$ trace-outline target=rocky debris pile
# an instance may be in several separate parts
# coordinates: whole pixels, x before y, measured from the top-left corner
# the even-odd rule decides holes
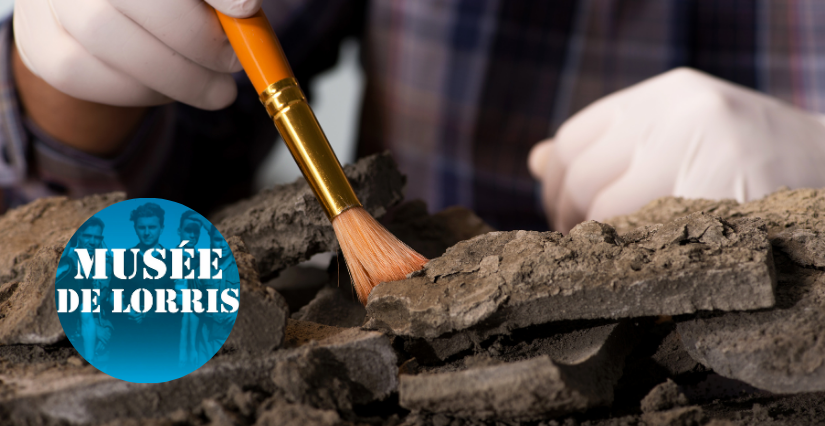
[[[0,216],[0,344],[49,344],[57,342],[65,337],[57,315],[54,300],[54,278],[58,262],[63,249],[79,226],[99,210],[124,199],[124,193],[113,193],[73,200],[63,197],[40,199]]]
[[[429,338],[480,327],[485,334],[503,332],[532,325],[564,320],[636,317],[693,313],[699,310],[741,310],[766,308],[774,306],[774,277],[771,250],[766,230],[758,220],[749,219],[727,222],[700,212],[665,224],[643,228],[621,237],[608,225],[592,221],[575,226],[567,237],[555,232],[542,233],[525,231],[493,232],[455,245],[443,256],[429,262],[424,269],[408,279],[382,284],[371,293],[367,307],[372,327],[389,329],[396,335]]]
[[[404,280],[378,285],[364,308],[353,295],[344,263],[334,258],[325,271],[295,265],[316,253],[338,249],[331,227],[303,181],[277,187],[221,211],[213,218],[235,253],[242,282],[241,306],[235,328],[221,351],[203,367],[184,378],[160,384],[135,384],[113,379],[87,364],[67,342],[54,312],[53,268],[70,235],[92,213],[124,197],[116,194],[73,201],[61,198],[41,200],[0,216],[0,424],[266,425],[287,424],[334,425],[356,424],[409,425],[692,425],[815,424],[825,418],[825,221],[825,190],[781,191],[749,204],[668,198],[655,201],[633,215],[580,224],[568,235],[524,231],[496,232],[467,209],[455,208],[430,215],[422,202],[400,203],[404,181],[387,155],[367,158],[346,170],[367,210],[383,219],[388,229],[433,261]],[[279,293],[271,285],[278,279],[313,282],[309,291]]]
[[[210,219],[224,236],[236,235],[241,237],[257,261],[260,275],[266,279],[277,275],[279,271],[309,259],[313,254],[338,250],[338,242],[327,217],[304,178],[299,178],[296,182],[264,190],[247,200],[243,200],[216,213]],[[388,153],[366,157],[356,164],[344,166],[344,171],[365,210],[378,219],[382,217],[388,209],[402,200],[406,178],[398,171],[394,161]]]

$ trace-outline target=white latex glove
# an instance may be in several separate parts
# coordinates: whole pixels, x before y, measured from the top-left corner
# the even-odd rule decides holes
[[[149,106],[176,100],[204,109],[220,109],[230,104],[236,98],[237,88],[230,74],[241,69],[216,16],[203,0],[15,0],[13,19],[15,42],[24,64],[35,74],[57,89],[73,97],[105,104],[121,106]],[[207,0],[216,9],[232,17],[248,17],[259,9],[261,0]]]
[[[771,97],[688,68],[680,68],[660,75],[603,98],[579,112],[562,125],[553,140],[540,142],[530,151],[529,166],[532,174],[542,182],[544,206],[555,229],[565,232],[585,219],[601,220],[614,216],[633,212],[656,198],[672,195],[690,198],[735,199],[740,202],[757,199],[785,185],[792,188],[825,186],[825,123],[820,116],[805,112]]]

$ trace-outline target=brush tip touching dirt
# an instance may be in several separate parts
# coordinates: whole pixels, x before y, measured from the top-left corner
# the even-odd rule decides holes
[[[380,283],[403,279],[410,273],[422,268],[428,260],[394,236],[360,206],[346,210],[333,219],[332,224],[346,261],[349,272],[360,301],[366,305],[371,290]]]

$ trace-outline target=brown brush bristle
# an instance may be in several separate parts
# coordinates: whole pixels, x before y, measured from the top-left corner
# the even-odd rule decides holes
[[[393,235],[362,208],[356,207],[346,210],[333,219],[332,224],[345,258],[349,272],[360,301],[366,305],[371,290],[380,283],[404,279],[408,273],[421,269],[428,260]]]

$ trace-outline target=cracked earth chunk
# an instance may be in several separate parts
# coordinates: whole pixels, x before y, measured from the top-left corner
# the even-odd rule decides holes
[[[347,295],[343,289],[327,285],[320,289],[314,299],[305,306],[301,307],[299,311],[292,315],[293,319],[312,322],[339,327],[358,327],[362,325],[364,321],[366,312],[363,306],[354,295]]]
[[[17,344],[52,344],[66,337],[57,314],[55,302],[55,287],[54,278],[63,247],[52,245],[40,248],[34,256],[26,261],[26,276],[19,282],[9,282],[0,287],[0,335],[0,345]]]
[[[222,347],[222,351],[234,352],[238,351],[250,354],[267,354],[280,346],[283,341],[287,318],[289,314],[287,305],[283,298],[275,290],[261,284],[255,263],[255,259],[249,254],[242,240],[238,237],[228,237],[227,241],[237,263],[241,284],[240,304],[236,320],[231,333]]]
[[[642,418],[647,426],[700,426],[706,422],[706,417],[701,407],[697,406],[675,408],[667,411],[656,412],[643,414]]]
[[[647,413],[672,409],[672,408],[686,406],[688,403],[688,399],[677,384],[668,378],[667,381],[658,385],[651,390],[648,394],[641,402],[641,408],[644,413]]]
[[[776,306],[774,310],[749,313],[731,313],[713,317],[703,317],[679,323],[678,329],[686,349],[697,361],[726,377],[739,380],[761,389],[777,393],[825,391],[825,256],[825,189],[780,190],[759,200],[739,205],[732,201],[718,202],[665,198],[655,201],[635,214],[610,219],[612,223],[623,224],[647,225],[666,218],[664,214],[654,215],[661,205],[680,206],[668,209],[673,212],[713,209],[713,214],[733,218],[759,218],[765,222],[774,253],[777,277]]]
[[[408,279],[380,284],[371,293],[367,307],[370,328],[390,329],[396,335],[430,338],[474,327],[504,332],[517,328],[559,320],[636,317],[693,313],[699,310],[748,310],[774,306],[774,276],[771,249],[764,226],[757,220],[724,221],[700,212],[666,224],[643,228],[621,237],[608,225],[592,221],[579,224],[566,238],[560,234],[519,231],[489,233],[455,245],[442,257],[434,259]]]
[[[698,361],[723,376],[743,381],[755,387],[775,393],[791,393],[825,391],[825,271],[802,267],[785,257],[778,255],[776,264],[778,282],[777,291],[778,307],[773,310],[750,313],[730,313],[716,317],[692,319],[678,324],[678,329],[688,353]]]
[[[635,213],[629,215],[610,218],[606,222],[614,225],[619,233],[625,233],[639,226],[663,223],[688,214],[701,211],[726,219],[741,217],[762,218],[767,228],[769,238],[775,249],[785,252],[792,260],[801,265],[820,268],[825,267],[825,217],[822,213],[825,209],[825,189],[799,189],[797,190],[780,190],[761,199],[739,205],[733,200],[714,201],[699,199],[687,199],[676,197],[665,197],[652,202]]]
[[[125,199],[125,194],[120,191],[108,194],[91,196],[75,200],[64,197],[55,197],[39,199],[18,208],[10,210],[0,217],[0,241],[2,245],[0,252],[0,285],[12,282],[21,282],[27,272],[26,267],[29,260],[43,247],[52,246],[63,248],[80,225],[97,212],[110,205]]]
[[[685,349],[678,332],[674,330],[667,335],[660,344],[655,353],[651,356],[651,360],[656,363],[658,367],[662,368],[667,375],[673,377],[688,373],[693,373],[705,371],[705,367],[692,358]]]
[[[326,333],[327,337],[290,349],[282,349],[266,355],[249,356],[244,354],[215,357],[197,370],[179,379],[163,383],[143,384],[125,382],[111,377],[89,366],[78,367],[66,362],[73,352],[59,353],[60,359],[53,359],[57,355],[41,354],[42,348],[35,346],[24,354],[19,350],[4,356],[0,350],[0,364],[0,415],[9,425],[52,424],[96,424],[123,418],[162,417],[178,410],[196,408],[205,399],[224,392],[234,385],[242,389],[257,389],[269,393],[279,393],[292,402],[307,404],[321,409],[330,408],[346,409],[354,404],[361,404],[384,398],[397,388],[397,373],[396,358],[388,338],[379,333],[350,329],[340,329],[333,333]],[[32,358],[44,360],[32,365]]]
[[[445,366],[417,375],[401,375],[399,391],[400,404],[405,408],[466,418],[491,419],[527,420],[564,415],[598,406],[609,405],[613,400],[613,389],[622,374],[625,358],[631,349],[631,324],[624,322],[564,334],[525,345],[521,349],[492,358],[466,358],[457,372],[453,366]]]
[[[381,333],[324,326],[290,319],[288,337],[316,333],[322,340],[296,338],[307,343],[283,353],[271,376],[273,383],[292,401],[324,409],[350,410],[353,404],[363,404],[384,398],[397,389],[397,358],[388,338]]]
[[[54,343],[64,337],[54,302],[54,276],[60,256],[72,235],[87,219],[100,210],[126,198],[122,191],[109,194],[92,196],[77,200],[71,200],[65,197],[43,198],[7,212],[0,217],[0,303],[0,344]]]
[[[264,279],[268,279],[279,271],[309,259],[313,254],[338,250],[339,246],[330,222],[306,181],[302,178],[291,184],[277,186],[262,191],[251,198],[237,203],[219,212],[210,219],[225,237],[236,235],[242,238],[250,252],[257,261],[260,274]],[[344,167],[344,171],[363,206],[376,219],[384,214],[387,208],[401,201],[406,178],[398,171],[395,162],[388,153],[363,158],[355,164]]]
[[[259,416],[254,426],[326,426],[343,425],[338,413],[332,410],[322,410],[300,404],[292,404],[273,398],[267,405]]]

